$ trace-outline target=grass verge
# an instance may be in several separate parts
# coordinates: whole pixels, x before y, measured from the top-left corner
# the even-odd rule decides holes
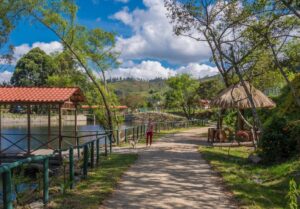
[[[68,191],[66,195],[58,194],[52,196],[48,208],[59,209],[93,209],[99,208],[101,204],[113,191],[119,180],[121,176],[129,167],[132,164],[137,160],[138,156],[135,154],[114,154],[102,159],[100,167],[89,171],[88,175],[88,179],[80,182],[76,185],[75,189]]]
[[[300,163],[299,159],[290,160],[290,161],[270,166],[256,165],[249,162],[247,158],[253,150],[250,148],[241,147],[233,148],[232,147],[228,156],[228,148],[221,148],[200,146],[199,150],[203,156],[212,166],[216,170],[221,174],[229,190],[231,190],[238,201],[243,208],[287,208],[287,203],[288,201],[286,197],[289,187],[289,180],[294,178],[296,182],[300,182],[300,174],[299,176]]]

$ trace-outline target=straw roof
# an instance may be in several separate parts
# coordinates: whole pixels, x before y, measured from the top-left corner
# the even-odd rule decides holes
[[[242,109],[246,109],[251,108],[251,105],[247,97],[247,95],[241,83],[233,85],[232,85],[228,88],[221,91],[219,95],[212,101],[212,105],[220,107],[224,109],[235,108]],[[276,104],[269,98],[259,90],[253,87],[253,86],[246,82],[246,84],[251,93],[256,107],[259,108],[271,108],[276,106]]]

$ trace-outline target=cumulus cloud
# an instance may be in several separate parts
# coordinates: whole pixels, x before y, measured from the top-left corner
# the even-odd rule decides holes
[[[131,28],[133,32],[132,36],[127,38],[121,37],[117,37],[117,41],[116,46],[117,50],[121,52],[121,57],[128,60],[133,59],[151,59],[164,60],[173,63],[186,65],[191,62],[198,62],[206,60],[210,57],[210,51],[206,43],[196,41],[187,37],[175,36],[168,18],[166,16],[167,11],[162,0],[143,0],[146,9],[137,9],[130,11],[126,6],[120,11],[110,17],[120,21]]]
[[[0,83],[7,82],[9,82],[11,78],[13,73],[8,71],[3,71],[5,72],[0,72]]]
[[[63,50],[63,46],[60,42],[56,41],[53,41],[48,43],[42,42],[36,42],[31,45],[27,44],[23,44],[15,47],[14,52],[14,57],[15,61],[16,61],[22,57],[22,56],[28,52],[33,48],[38,47],[44,51],[48,54],[50,54],[56,52],[62,52]]]
[[[178,74],[188,74],[195,78],[201,78],[209,76],[212,76],[218,74],[218,70],[216,67],[212,67],[208,65],[205,64],[191,63],[186,66],[180,67],[177,71]]]
[[[166,79],[170,77],[182,74],[188,74],[197,79],[200,78],[216,75],[218,71],[216,67],[212,67],[208,65],[195,63],[191,63],[186,66],[183,66],[177,69],[173,69],[162,66],[160,62],[155,61],[151,61],[143,61],[139,64],[135,64],[131,61],[128,62],[120,68],[107,72],[107,78],[130,78],[146,80],[150,80],[158,78]]]
[[[108,77],[113,78],[129,78],[140,79],[149,80],[158,78],[162,78],[165,79],[176,74],[172,69],[163,67],[160,62],[152,61],[142,61],[141,63],[136,65],[132,65],[132,63],[127,67],[121,67],[117,69],[107,72]]]

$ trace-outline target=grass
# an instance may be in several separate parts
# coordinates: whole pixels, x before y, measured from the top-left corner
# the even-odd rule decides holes
[[[300,174],[299,176],[300,163],[299,159],[294,159],[283,163],[270,166],[257,165],[250,163],[247,159],[248,155],[254,151],[250,148],[241,147],[235,148],[231,148],[229,156],[227,153],[229,148],[217,148],[201,146],[199,149],[203,156],[212,166],[216,170],[221,174],[229,190],[231,190],[237,200],[243,208],[287,208],[287,200],[286,196],[288,192],[289,184],[290,179],[294,178],[296,182],[300,182]]]
[[[69,190],[65,195],[56,194],[51,197],[51,201],[48,208],[57,209],[94,209],[99,208],[101,204],[113,191],[121,177],[121,176],[129,167],[132,164],[136,161],[138,156],[135,154],[113,154],[105,158],[101,161],[101,166],[89,172],[87,180],[84,180],[78,183],[73,190]]]

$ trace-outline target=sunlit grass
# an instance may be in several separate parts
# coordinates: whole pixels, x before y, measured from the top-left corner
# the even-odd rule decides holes
[[[220,172],[227,186],[231,190],[238,201],[244,208],[286,208],[287,204],[286,196],[288,191],[288,183],[291,178],[293,178],[298,182],[300,182],[299,172],[300,166],[300,162],[298,158],[284,163],[270,166],[257,165],[250,163],[247,159],[248,155],[253,151],[251,148],[240,147],[231,149],[228,156],[228,148],[214,148],[201,146],[199,149],[205,159],[209,161],[213,168]]]
[[[48,208],[63,209],[94,209],[98,208],[101,204],[113,191],[116,186],[122,175],[129,167],[132,164],[136,161],[138,156],[135,154],[113,154],[105,158],[102,159],[100,167],[93,170],[88,173],[88,179],[80,182],[76,185],[75,189],[68,191],[66,195],[57,194],[51,197],[51,201]]]

